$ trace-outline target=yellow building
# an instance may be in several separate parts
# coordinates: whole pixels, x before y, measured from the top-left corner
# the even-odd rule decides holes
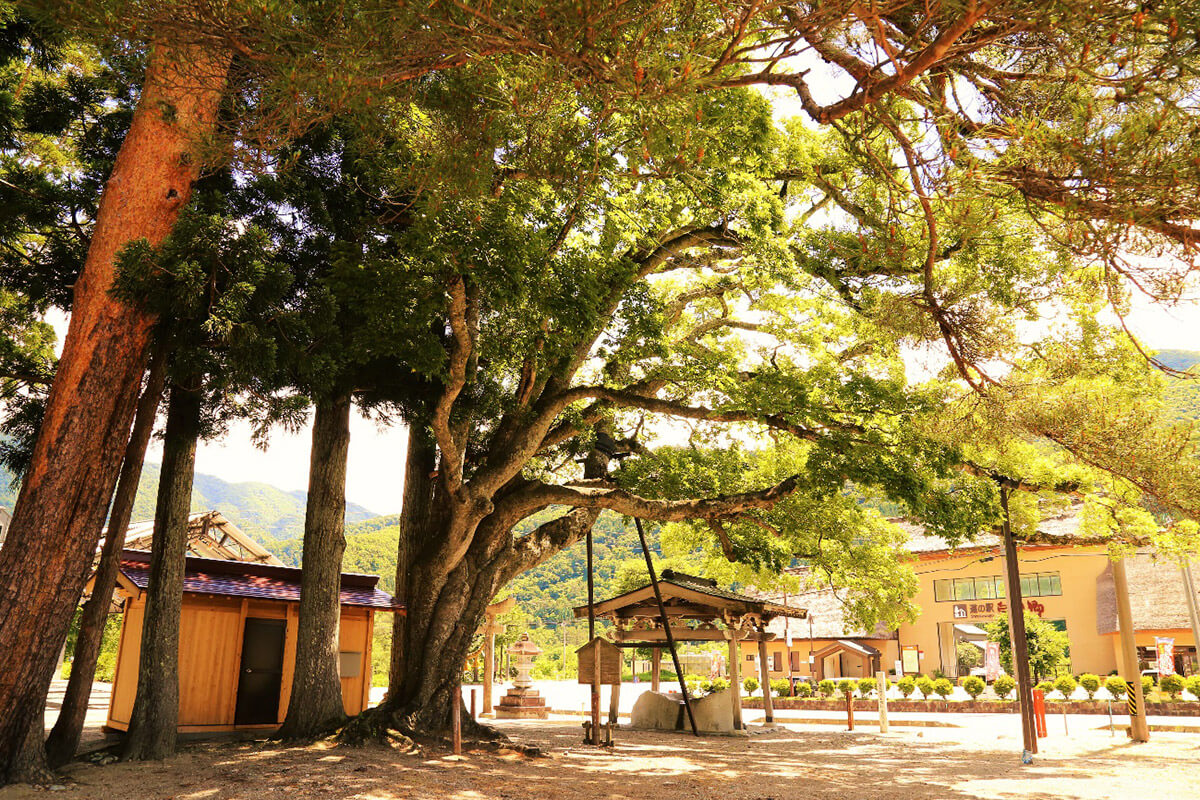
[[[982,626],[1008,610],[1003,553],[997,536],[985,535],[955,550],[911,523],[899,523],[910,532],[909,549],[920,585],[914,601],[920,610],[917,619],[894,630],[858,631],[843,626],[840,601],[828,590],[790,595],[789,602],[808,608],[813,618],[812,630],[791,620],[788,631],[780,620],[769,629],[778,636],[767,648],[772,677],[859,677],[870,673],[872,651],[877,651],[878,668],[897,674],[942,672],[951,678],[967,672],[967,660],[959,664],[959,645],[966,652],[981,648],[986,636]],[[1070,641],[1071,671],[1104,675],[1118,669],[1119,640],[1112,566],[1104,545],[1082,542],[1076,535],[1079,519],[1071,512],[1046,520],[1018,551],[1024,606],[1066,632]],[[1140,668],[1154,667],[1156,638],[1173,638],[1176,671],[1187,675],[1198,671],[1196,645],[1190,626],[1180,568],[1145,551],[1126,560]],[[747,646],[742,657],[754,662],[756,654]]]

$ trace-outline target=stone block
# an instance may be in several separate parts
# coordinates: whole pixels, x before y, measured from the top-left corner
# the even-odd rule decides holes
[[[681,697],[649,691],[640,694],[631,711],[631,728],[639,730],[676,730],[680,728],[684,712]]]
[[[731,689],[723,689],[692,701],[692,707],[698,731],[704,733],[731,733],[735,730],[732,706]]]

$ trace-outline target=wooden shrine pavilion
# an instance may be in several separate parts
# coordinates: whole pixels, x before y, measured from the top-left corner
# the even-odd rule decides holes
[[[672,638],[677,642],[729,642],[728,666],[731,698],[735,728],[743,728],[741,717],[741,680],[739,657],[741,641],[753,641],[759,644],[760,682],[764,687],[765,721],[773,721],[773,710],[770,697],[768,664],[765,645],[776,637],[765,628],[776,617],[808,618],[805,609],[780,604],[719,588],[714,580],[690,575],[668,569],[659,576],[658,583]],[[658,691],[661,671],[661,649],[667,646],[667,632],[663,626],[652,582],[640,588],[606,600],[596,602],[592,608],[597,619],[609,619],[614,626],[611,636],[617,646],[626,648],[641,647],[652,648],[652,691]],[[589,605],[574,608],[576,618],[588,617]]]

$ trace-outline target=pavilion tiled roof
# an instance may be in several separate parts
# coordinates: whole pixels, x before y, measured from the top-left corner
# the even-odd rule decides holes
[[[289,602],[298,602],[300,598],[301,569],[260,563],[219,560],[187,556],[183,591],[187,593],[214,595]],[[394,611],[402,611],[403,605],[377,587],[378,576],[343,572],[341,576],[340,604],[376,608]],[[149,585],[150,552],[125,549],[122,554],[120,572],[137,588],[145,590]]]

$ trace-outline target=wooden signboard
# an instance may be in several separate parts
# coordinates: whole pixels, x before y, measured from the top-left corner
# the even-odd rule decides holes
[[[600,647],[600,684],[619,685],[621,681],[622,662],[621,649],[614,644],[598,636],[590,642],[577,649],[579,672],[578,682],[583,685],[592,683],[594,668],[594,651],[595,647]]]

